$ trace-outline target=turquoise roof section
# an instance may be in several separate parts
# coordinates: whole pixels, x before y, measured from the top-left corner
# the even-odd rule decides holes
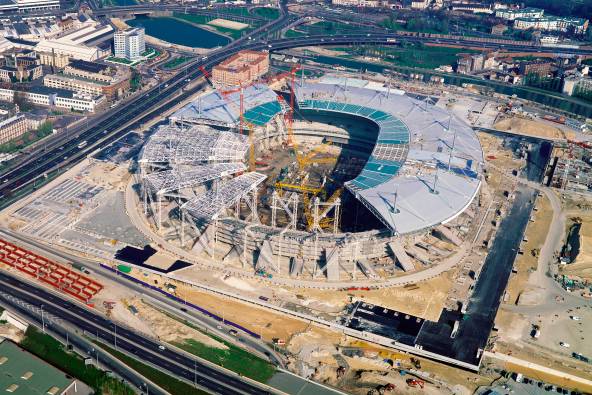
[[[379,128],[379,132],[374,150],[360,174],[353,180],[348,183],[357,190],[363,190],[375,187],[395,177],[402,165],[405,158],[401,156],[401,152],[406,152],[409,142],[409,129],[402,121],[386,112],[368,107],[325,100],[304,100],[297,103],[301,109],[332,111],[363,117],[376,123]],[[393,157],[401,158],[399,160],[389,160]]]
[[[245,120],[248,122],[258,126],[262,126],[266,124],[277,114],[281,111],[281,104],[276,100],[266,103],[265,103],[245,111],[244,116]]]

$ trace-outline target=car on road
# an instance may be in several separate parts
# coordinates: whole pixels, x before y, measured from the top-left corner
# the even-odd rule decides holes
[[[159,345],[158,348],[162,351],[163,351],[167,348],[165,346],[161,345]]]
[[[230,329],[229,331],[229,335],[230,334],[234,336],[238,336],[238,332],[234,329]]]
[[[570,344],[565,342],[559,342],[559,345],[565,348],[570,348]]]

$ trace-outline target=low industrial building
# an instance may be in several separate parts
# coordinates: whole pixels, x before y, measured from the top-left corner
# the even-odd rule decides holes
[[[265,52],[246,50],[238,53],[214,67],[212,73],[213,83],[223,86],[230,86],[247,85],[255,81],[264,75],[269,71],[269,54]]]
[[[60,9],[60,0],[6,0],[1,2],[0,7],[0,12],[24,12],[39,11]]]
[[[35,50],[39,55],[42,64],[52,66],[59,68],[63,68],[69,63],[70,59],[76,59],[88,61],[94,61],[100,58],[99,47],[89,47],[79,44],[56,40],[43,40],[35,46]]]
[[[13,102],[17,96],[21,99],[36,105],[60,108],[82,112],[93,112],[99,107],[103,105],[106,101],[105,96],[94,96],[86,94],[77,93],[57,88],[51,88],[43,86],[30,87],[27,91],[19,91],[11,89],[0,88],[0,100],[4,101]]]
[[[48,394],[51,395],[73,395],[79,393],[76,380],[70,376],[30,353],[13,342],[7,339],[3,340],[0,339],[0,391],[14,395]]]

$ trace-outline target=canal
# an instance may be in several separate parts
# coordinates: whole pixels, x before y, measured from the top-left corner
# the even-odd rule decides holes
[[[149,35],[172,44],[176,44],[191,47],[208,49],[227,45],[231,40],[224,36],[169,17],[157,17],[139,16],[132,20],[126,21],[128,25],[136,27],[144,27],[147,35]],[[131,1],[129,0],[116,0],[119,1]]]

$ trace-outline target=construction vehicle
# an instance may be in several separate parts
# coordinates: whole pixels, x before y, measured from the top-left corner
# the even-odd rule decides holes
[[[413,387],[416,388],[418,387],[422,389],[424,388],[425,382],[422,380],[414,378],[410,378],[406,380],[406,382],[409,387]]]

